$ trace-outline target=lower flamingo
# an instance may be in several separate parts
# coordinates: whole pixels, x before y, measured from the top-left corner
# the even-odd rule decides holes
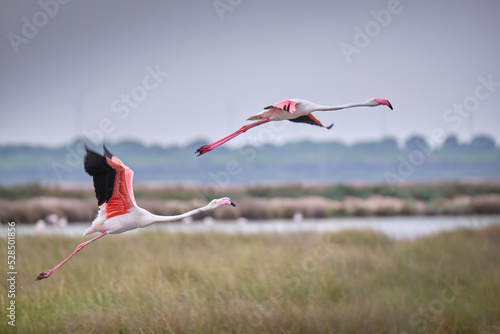
[[[89,240],[80,244],[67,258],[53,268],[38,275],[37,280],[48,278],[78,252],[87,245],[109,234],[117,234],[138,228],[146,227],[156,222],[170,222],[179,220],[201,212],[215,209],[225,205],[236,205],[227,197],[211,200],[206,206],[177,215],[171,216],[154,215],[136,204],[132,186],[133,178],[133,171],[104,147],[105,154],[101,155],[86,148],[87,151],[84,162],[85,171],[93,177],[94,190],[98,201],[99,211],[91,226],[82,234],[85,236],[97,232],[101,233]]]

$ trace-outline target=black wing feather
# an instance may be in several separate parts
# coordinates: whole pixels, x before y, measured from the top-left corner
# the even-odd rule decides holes
[[[313,120],[307,116],[301,116],[293,119],[289,119],[289,121],[295,122],[299,122],[306,123],[318,126],[322,126],[318,124]]]
[[[109,158],[110,160],[113,156],[113,155],[105,146],[104,144],[103,146],[104,152],[104,156]]]
[[[87,153],[84,162],[84,168],[87,173],[93,177],[93,183],[95,192],[99,206],[106,202],[107,203],[112,196],[116,174],[116,170],[109,166],[106,160],[106,157],[90,150],[86,147]],[[111,158],[112,154],[105,148],[105,154]]]
[[[332,125],[333,127],[333,122],[331,125],[327,126],[326,127],[316,122],[308,116],[306,115],[292,119],[288,119],[290,120],[288,121],[305,123],[322,127],[324,127],[327,129],[331,129]]]

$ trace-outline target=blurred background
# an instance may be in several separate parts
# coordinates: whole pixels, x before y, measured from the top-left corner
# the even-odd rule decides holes
[[[495,42],[500,26],[496,13],[500,7],[499,1],[442,1],[438,3],[405,1],[310,1],[189,1],[132,1],[83,2],[45,1],[4,1],[1,13],[1,65],[0,180],[3,198],[12,201],[41,196],[92,197],[91,182],[82,167],[85,145],[100,151],[103,143],[135,171],[135,185],[146,192],[143,198],[194,200],[230,193],[237,197],[291,197],[314,196],[342,202],[349,196],[365,199],[371,196],[397,197],[399,209],[389,209],[390,213],[444,213],[450,210],[430,203],[467,195],[458,205],[457,213],[478,211],[469,207],[476,195],[497,195],[500,176],[499,119],[500,89],[500,46]],[[330,131],[309,125],[287,122],[271,123],[255,128],[204,156],[195,157],[196,148],[225,136],[247,123],[246,118],[261,111],[263,107],[295,96],[328,106],[365,101],[372,97],[389,98],[395,110],[382,107],[348,109],[336,112],[317,112],[317,117],[325,124],[336,123]],[[38,216],[10,212],[1,218],[37,221]],[[342,214],[329,206],[319,216]],[[88,221],[93,213],[74,216]],[[289,209],[286,218],[298,210]],[[368,215],[374,209],[361,209]]]
[[[1,17],[1,111],[0,140],[2,144],[30,144],[54,147],[66,145],[78,137],[103,141],[133,140],[149,145],[187,145],[196,140],[215,140],[243,125],[246,118],[260,111],[266,106],[290,98],[302,98],[323,105],[336,105],[364,101],[373,97],[390,99],[395,110],[369,108],[320,113],[318,117],[326,124],[335,122],[335,128],[329,132],[301,124],[286,124],[274,138],[262,139],[263,143],[282,144],[304,140],[328,142],[336,139],[348,144],[390,137],[402,144],[412,135],[422,135],[434,146],[441,144],[446,135],[457,135],[459,142],[468,142],[476,135],[488,135],[498,144],[500,71],[498,65],[500,46],[495,42],[500,26],[497,17],[499,1],[484,0],[474,3],[467,1],[414,2],[410,1],[286,1],[153,1],[62,2],[48,1],[3,1]],[[238,147],[250,142],[249,138],[241,137],[227,145]],[[433,141],[429,138],[435,128],[443,129],[444,136]],[[464,112],[459,113],[454,105],[463,105]],[[92,134],[101,127],[102,138]],[[107,118],[111,126],[99,124]]]
[[[498,0],[273,1],[255,0],[130,1],[8,0],[0,2],[0,231],[7,233],[6,222],[15,222],[14,242],[17,250],[16,297],[0,294],[2,306],[16,299],[17,327],[24,333],[74,332],[125,333],[132,332],[211,333],[499,333],[500,161],[500,25]],[[81,234],[96,216],[97,208],[91,177],[84,172],[85,145],[101,153],[103,144],[134,171],[135,198],[140,206],[156,214],[173,215],[205,205],[212,198],[228,196],[236,203],[172,225],[166,224],[103,239],[85,249],[49,279],[35,283],[36,274],[58,263],[82,241]],[[237,130],[264,107],[286,99],[299,98],[326,106],[362,102],[374,97],[388,99],[394,107],[358,108],[314,114],[324,125],[335,124],[331,130],[299,123],[271,122],[255,128],[199,158],[194,151]],[[7,259],[7,238],[0,238],[0,257]],[[12,327],[1,321],[0,332],[8,332]],[[5,292],[13,287],[4,279]]]

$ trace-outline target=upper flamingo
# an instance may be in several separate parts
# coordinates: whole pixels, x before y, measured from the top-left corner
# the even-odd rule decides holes
[[[306,100],[300,99],[292,99],[283,101],[276,104],[265,107],[263,111],[255,115],[248,118],[247,120],[256,120],[258,121],[244,126],[237,131],[222,139],[211,144],[200,147],[196,152],[199,155],[204,154],[223,144],[237,136],[245,132],[249,129],[267,122],[272,121],[288,120],[294,122],[300,122],[320,126],[329,129],[334,125],[325,126],[315,117],[311,114],[316,111],[326,111],[337,110],[355,107],[373,107],[381,105],[387,106],[391,109],[393,109],[389,101],[385,99],[373,98],[365,102],[349,104],[337,106],[322,106]]]
[[[132,187],[133,177],[133,171],[104,147],[104,156],[94,152],[86,148],[87,151],[84,162],[85,171],[93,177],[94,188],[99,207],[99,211],[91,226],[83,233],[83,237],[98,231],[101,234],[79,245],[68,257],[55,267],[38,275],[37,280],[47,278],[79,251],[88,244],[108,234],[116,234],[128,231],[133,229],[146,227],[156,222],[167,222],[176,221],[203,211],[212,210],[224,205],[236,205],[227,197],[213,200],[205,206],[179,215],[171,216],[155,215],[137,206]]]

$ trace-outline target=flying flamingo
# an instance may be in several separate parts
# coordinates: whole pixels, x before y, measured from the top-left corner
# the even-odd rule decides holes
[[[94,188],[100,210],[91,225],[82,235],[85,236],[97,232],[101,232],[97,236],[77,246],[75,250],[64,260],[53,268],[38,275],[37,280],[45,279],[51,275],[79,251],[92,242],[108,234],[117,234],[138,228],[146,227],[156,222],[167,222],[176,221],[204,211],[212,210],[224,205],[236,205],[227,197],[212,200],[205,206],[182,214],[171,216],[155,215],[137,206],[132,188],[133,176],[133,171],[104,147],[104,156],[94,152],[86,148],[87,151],[84,162],[85,171],[93,177]]]
[[[301,99],[295,99],[287,100],[265,107],[263,111],[247,119],[248,120],[256,120],[257,122],[251,123],[242,127],[237,131],[222,139],[211,144],[200,147],[196,152],[198,156],[206,153],[234,138],[252,128],[265,123],[272,121],[288,120],[294,122],[300,122],[320,126],[329,129],[334,125],[325,126],[317,119],[312,114],[312,112],[319,111],[326,111],[337,110],[355,107],[362,107],[364,106],[373,107],[381,105],[386,105],[392,110],[392,106],[388,100],[384,99],[373,98],[365,102],[349,104],[337,106],[323,106]]]

